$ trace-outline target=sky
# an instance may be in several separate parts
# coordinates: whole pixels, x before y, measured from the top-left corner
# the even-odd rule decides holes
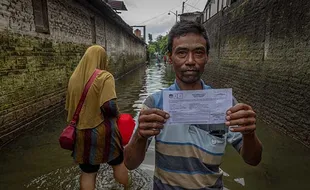
[[[185,6],[184,13],[189,12],[202,11],[204,8],[208,0],[123,0],[128,10],[129,11],[122,11],[120,15],[125,22],[131,26],[136,25],[146,25],[146,35],[148,38],[148,33],[152,33],[154,41],[158,35],[165,35],[175,23],[176,18],[175,14],[177,10],[179,15],[182,11],[182,2],[185,1]],[[169,11],[174,12],[168,15]]]

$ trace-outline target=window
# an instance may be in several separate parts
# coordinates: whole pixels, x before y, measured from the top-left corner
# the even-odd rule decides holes
[[[209,4],[209,18],[211,18],[211,4]]]
[[[203,21],[204,23],[207,19],[207,15],[206,17],[207,13],[206,14],[207,10],[204,10],[203,15]]]
[[[222,5],[222,6],[224,9],[227,5],[228,0],[223,0]]]
[[[35,27],[36,32],[45,33],[49,33],[48,13],[47,6],[47,0],[32,0],[33,11]]]
[[[95,17],[91,17],[90,20],[91,18],[91,28],[92,42],[94,45],[96,42],[96,26]]]

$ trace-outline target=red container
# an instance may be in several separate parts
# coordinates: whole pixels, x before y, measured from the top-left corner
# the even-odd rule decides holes
[[[135,126],[135,122],[131,115],[126,113],[122,113],[124,114],[120,114],[120,116],[118,120],[117,121],[118,126],[120,133],[122,137],[122,142],[123,146],[127,145],[128,144],[131,137],[133,133]]]

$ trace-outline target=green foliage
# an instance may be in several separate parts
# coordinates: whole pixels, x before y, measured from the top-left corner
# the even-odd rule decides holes
[[[156,50],[156,45],[154,43],[150,43],[152,44],[149,44],[148,49],[151,56],[153,56],[155,54]]]
[[[166,34],[165,36],[159,35],[156,39],[156,41],[152,42],[149,41],[149,47],[148,45],[149,52],[151,57],[155,57],[155,54],[158,53],[162,55],[163,55],[167,53],[168,37]],[[150,35],[153,36],[150,34],[149,33],[149,38],[150,40]]]
[[[161,36],[159,40],[156,42],[158,42],[160,51],[159,52],[163,55],[167,53],[168,40],[168,36],[166,34],[165,36]]]

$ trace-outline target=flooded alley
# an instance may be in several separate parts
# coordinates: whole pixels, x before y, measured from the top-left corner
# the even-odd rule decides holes
[[[148,110],[141,120],[140,131],[141,137],[159,136],[150,143],[142,164],[136,169],[129,172],[134,190],[211,189],[238,190],[309,190],[310,153],[310,1],[274,0],[251,1],[247,0],[155,0],[3,0],[0,5],[0,190],[48,189],[57,190],[78,190],[81,184],[97,190],[118,190],[123,188],[114,178],[112,166],[101,164],[95,183],[95,175],[81,175],[81,169],[74,161],[70,151],[62,149],[59,144],[59,136],[67,124],[64,100],[68,100],[69,116],[73,113],[83,88],[95,68],[109,71],[115,78],[115,87],[108,73],[101,73],[94,85],[81,112],[75,144],[75,159],[82,163],[91,163],[98,169],[98,164],[114,158],[121,150],[119,135],[113,126],[109,127],[108,120],[115,96],[114,87],[120,112],[130,114],[136,121],[142,107],[156,107],[169,112],[170,120],[165,120]],[[136,168],[141,161],[140,153],[144,150],[145,141],[139,139],[124,151],[129,157],[126,163],[128,168]],[[184,91],[172,92],[175,86],[162,97],[155,95],[142,105],[148,96],[175,83],[175,74],[171,65],[175,68],[178,78],[178,86]],[[124,173],[117,175],[118,167],[114,177],[126,185],[125,167],[120,167]],[[198,79],[203,79],[207,85],[219,90],[189,91],[209,88],[200,84]],[[226,125],[231,125],[230,129],[241,133],[226,133]],[[227,110],[235,101],[231,94],[241,103]],[[103,124],[99,105],[105,118]],[[165,128],[161,130],[163,121],[167,122]],[[226,93],[212,94],[222,90]],[[235,149],[240,150],[241,156]]]
[[[0,150],[1,159],[0,166],[0,190],[7,190],[38,189],[78,189],[79,168],[74,165],[69,152],[59,148],[58,137],[65,125],[65,114],[61,114],[50,120],[45,125],[24,135]],[[307,189],[309,185],[308,176],[310,165],[309,161],[310,153],[309,149],[280,133],[264,123],[259,123],[257,132],[264,146],[263,155],[263,159],[258,167],[247,166],[231,146],[228,145],[221,168],[224,172],[224,185],[226,189],[235,190],[241,190],[245,189],[254,190],[283,190],[296,189],[300,190]],[[171,67],[162,63],[160,64],[151,63],[150,65],[141,67],[118,79],[116,83],[119,105],[122,113],[129,113],[136,117],[143,101],[149,94],[166,87],[173,83],[174,78],[174,74]],[[138,184],[134,189],[147,189],[151,188],[151,181],[154,168],[154,143],[153,141],[147,153],[146,159],[137,171],[133,172],[134,181]],[[98,189],[117,189],[118,187],[114,185],[112,177],[104,165],[99,173],[97,180]]]

